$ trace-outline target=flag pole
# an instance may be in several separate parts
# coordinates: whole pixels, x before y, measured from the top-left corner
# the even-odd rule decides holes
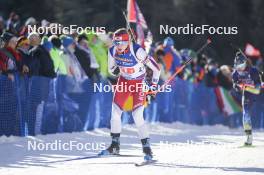
[[[131,35],[132,36],[132,40],[136,43],[136,39],[132,30],[129,22],[126,14],[124,10],[123,13],[123,15],[126,21],[126,27]]]

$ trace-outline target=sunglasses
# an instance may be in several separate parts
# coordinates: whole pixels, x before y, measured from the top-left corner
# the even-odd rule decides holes
[[[238,70],[242,70],[246,68],[246,61],[245,63],[239,64],[234,67]]]

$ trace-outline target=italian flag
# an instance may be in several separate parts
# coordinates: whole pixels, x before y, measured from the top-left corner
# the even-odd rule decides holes
[[[222,87],[218,87],[216,88],[215,89],[215,93],[217,98],[217,102],[220,109],[224,114],[225,116],[229,116],[231,115],[242,111],[241,107],[238,103],[233,97],[228,90],[227,90]]]

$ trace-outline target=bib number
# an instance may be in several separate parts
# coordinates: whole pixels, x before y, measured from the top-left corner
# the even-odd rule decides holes
[[[128,68],[124,67],[120,69],[122,70],[121,71],[127,74],[131,74],[135,73],[135,69],[132,67],[126,67]]]

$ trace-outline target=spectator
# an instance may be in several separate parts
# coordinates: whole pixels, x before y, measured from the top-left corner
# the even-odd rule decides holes
[[[4,58],[5,61],[8,61],[4,64],[6,64],[6,71],[9,79],[14,80],[14,75],[12,74],[19,71],[17,70],[22,70],[22,65],[21,58],[19,54],[16,50],[17,37],[14,35],[10,33],[6,32],[5,31],[2,35],[2,40],[3,40],[5,44],[4,43],[4,48],[2,48],[2,54],[3,54],[8,58]]]
[[[68,74],[69,75],[74,77],[78,80],[82,79],[85,74],[76,57],[74,53],[75,51],[76,45],[73,38],[68,36],[61,36],[62,44],[64,49],[63,50],[60,55],[65,61]]]
[[[54,71],[58,74],[67,75],[67,69],[65,63],[65,62],[60,55],[60,53],[62,50],[60,49],[61,45],[61,40],[55,35],[53,35],[49,37],[49,41],[53,44],[53,46],[50,52],[50,54],[54,64]]]
[[[218,74],[217,75],[218,85],[223,87],[228,90],[231,90],[233,85],[232,80],[232,71],[230,67],[226,65],[222,65],[219,70]]]
[[[2,74],[6,74],[8,71],[8,59],[9,59],[5,54],[3,51],[4,46],[4,42],[2,38],[2,37],[1,35],[0,42],[0,75]]]
[[[48,77],[44,79],[42,78],[32,79],[33,81],[38,80],[39,85],[37,86],[35,85],[31,87],[35,87],[37,92],[38,90],[39,97],[29,105],[32,113],[32,118],[31,123],[35,123],[36,120],[41,120],[42,116],[42,113],[38,113],[37,111],[42,111],[45,105],[49,98],[49,95],[51,91],[50,86],[50,82],[51,82],[50,78],[54,78],[56,75],[54,69],[53,61],[52,60],[49,53],[52,47],[52,46],[51,42],[49,42],[47,37],[44,36],[41,42],[41,39],[37,33],[30,33],[28,37],[32,48],[30,50],[30,55],[31,55],[33,59],[37,61],[39,65],[38,71],[38,75],[41,76]],[[31,128],[31,134],[34,135],[34,134],[39,132],[40,131],[35,131],[35,128]],[[43,123],[41,129],[46,128],[46,123]],[[32,97],[35,98],[37,97]]]
[[[90,49],[94,55],[96,59],[98,64],[99,64],[100,74],[104,77],[108,77],[110,76],[108,70],[107,57],[108,59],[107,52],[108,48],[106,46],[96,35],[91,32],[87,35],[87,36]]]
[[[217,77],[218,71],[219,73],[218,65],[215,61],[211,59],[211,60],[208,61],[208,63],[205,68],[205,79],[207,87],[216,87],[218,85],[218,81]]]
[[[28,31],[28,26],[32,26],[32,27],[37,24],[37,22],[35,18],[31,17],[29,17],[25,22],[23,26],[22,26],[20,31],[20,35],[28,36],[30,31]]]
[[[86,35],[83,34],[78,36],[78,44],[74,52],[83,69],[88,77],[92,79],[95,82],[99,80],[100,78],[98,70],[99,69],[99,65],[94,55],[88,46],[88,41]]]
[[[185,49],[181,49],[180,52],[182,58],[182,62],[186,62],[187,60],[192,59],[191,62],[191,64],[188,64],[182,72],[181,77],[183,80],[187,80],[193,82],[199,82],[199,79],[202,78],[203,69],[198,70],[198,69],[197,70],[198,64],[197,65],[198,58],[196,52],[190,49],[183,48]],[[197,74],[198,73],[198,76],[196,77],[193,76]],[[194,71],[198,71],[199,72],[191,72]],[[196,66],[195,68],[192,66]]]
[[[187,76],[189,77],[187,79],[191,82],[195,83],[199,83],[204,80],[205,74],[205,67],[207,59],[207,58],[203,56],[202,58],[198,59],[198,57],[194,56],[194,57],[191,62],[189,66],[190,73],[186,73],[188,74],[192,74]]]
[[[20,25],[20,19],[19,14],[18,16],[15,12],[11,12],[8,19],[6,23],[6,31],[11,33],[14,34],[18,34],[21,26]]]
[[[165,53],[164,60],[166,67],[166,72],[170,72],[170,74],[173,74],[178,67],[179,69],[179,67],[181,63],[181,58],[180,54],[174,47],[174,42],[172,38],[168,37],[164,40],[162,47]]]
[[[19,38],[17,44],[17,49],[21,56],[22,60],[22,61],[28,68],[24,70],[23,74],[24,73],[27,73],[29,76],[38,75],[39,62],[30,55],[29,52],[30,45],[29,41],[26,37],[22,36],[20,37]]]
[[[6,32],[1,36],[1,37],[4,42],[4,47],[0,49],[0,64],[2,72],[7,75],[9,80],[11,80],[12,81],[1,81],[1,83],[4,82],[4,86],[1,86],[0,101],[0,120],[0,136],[4,134],[8,136],[17,134],[16,129],[18,125],[20,118],[17,117],[17,111],[13,108],[9,108],[10,105],[17,105],[16,90],[16,84],[14,83],[15,79],[15,75],[13,74],[17,72],[17,66],[20,61],[20,57],[16,50],[15,51],[17,36],[16,38],[13,34]]]
[[[166,66],[164,62],[165,51],[164,53],[163,49],[157,49],[154,54],[154,57],[159,65],[159,66],[161,69],[160,79],[164,81],[168,79],[169,78],[169,74],[166,74],[165,69],[166,71]]]
[[[44,37],[42,40],[41,44],[40,45],[40,40],[41,40],[38,34],[34,33],[32,34],[30,34],[29,37],[30,43],[33,48],[30,51],[30,53],[33,58],[33,59],[37,59],[39,62],[39,75],[47,77],[52,78],[56,77],[56,74],[55,74],[53,62],[51,58],[49,53],[52,48],[52,43],[50,42],[48,42],[48,38]]]
[[[41,38],[40,38],[39,34],[38,34],[34,32],[33,32],[29,34],[28,37],[30,44],[31,47],[30,48],[31,50],[34,46],[35,47],[39,46],[41,42]]]

